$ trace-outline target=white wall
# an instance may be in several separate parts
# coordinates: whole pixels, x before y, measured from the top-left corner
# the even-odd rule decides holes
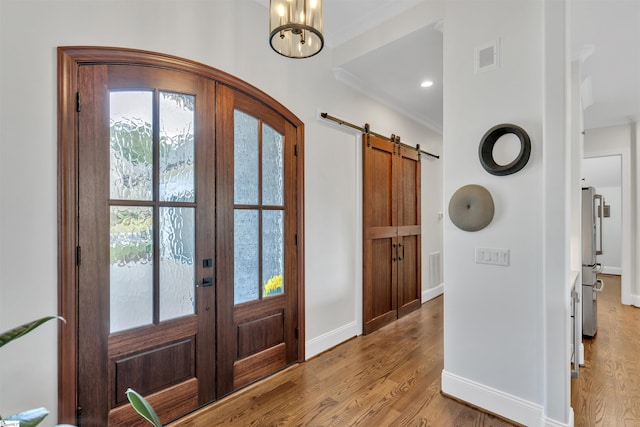
[[[57,272],[56,47],[66,45],[107,45],[163,52],[202,62],[234,75],[267,92],[295,113],[305,124],[306,319],[307,357],[360,332],[361,268],[361,221],[358,159],[360,149],[355,137],[316,119],[320,110],[356,123],[374,123],[374,131],[384,134],[402,134],[404,142],[419,143],[426,150],[441,154],[441,136],[337,83],[333,77],[331,52],[329,48],[312,58],[298,61],[277,56],[268,45],[267,11],[253,0],[215,1],[34,1],[0,0],[0,204],[0,331],[32,319],[57,312]],[[46,425],[55,423],[57,400],[56,326],[52,323],[0,350],[0,409],[3,415],[43,405],[53,412]],[[432,226],[432,210],[442,211],[437,161],[425,160],[423,178],[423,213],[427,216],[423,230],[424,253],[437,249],[440,233]]]
[[[445,317],[445,357],[442,381],[444,392],[526,425],[542,425],[544,419],[559,426],[570,423],[569,368],[569,298],[568,161],[565,147],[566,135],[565,94],[568,70],[564,40],[564,2],[504,1],[469,1],[447,1],[444,37],[444,194],[445,204],[460,186],[479,183],[491,192],[495,205],[495,217],[485,229],[475,232],[460,231],[446,216],[444,229]],[[531,157],[524,169],[513,175],[499,177],[486,173],[478,160],[478,145],[482,136],[490,127],[502,123],[514,123],[524,128],[531,136]],[[474,74],[474,49],[496,41],[500,44],[499,68]],[[510,265],[506,267],[474,263],[474,252],[477,247],[510,249]]]
[[[422,195],[427,197],[426,203],[422,203],[421,221],[422,227],[422,276],[423,302],[442,293],[444,288],[443,263],[444,256],[443,251],[443,227],[444,219],[442,175],[443,171],[443,160],[427,156],[422,156],[421,174]],[[438,266],[440,273],[440,280],[432,283],[430,273],[430,253],[440,253],[440,262]],[[439,276],[436,272],[434,279]]]
[[[603,254],[598,257],[599,262],[602,264],[604,273],[613,274],[622,274],[622,250],[622,210],[621,187],[596,187],[597,193],[602,195],[606,201],[606,204],[610,206],[610,217],[603,217]]]

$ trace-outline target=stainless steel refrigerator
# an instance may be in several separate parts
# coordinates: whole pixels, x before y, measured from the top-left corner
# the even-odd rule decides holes
[[[605,201],[603,197],[595,192],[593,187],[582,188],[582,332],[584,336],[591,337],[595,336],[598,327],[597,306],[598,293],[603,290],[604,282],[597,278],[597,273],[603,269],[598,261],[597,256],[603,254],[602,239],[603,235],[602,220],[605,213]]]

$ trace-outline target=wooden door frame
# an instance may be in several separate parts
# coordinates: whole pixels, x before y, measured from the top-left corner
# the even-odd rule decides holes
[[[76,424],[76,414],[78,398],[78,276],[77,272],[78,222],[78,108],[82,108],[78,96],[78,73],[80,65],[103,64],[121,64],[167,68],[195,74],[232,87],[271,107],[295,127],[298,147],[296,184],[297,200],[298,245],[297,249],[298,313],[298,324],[299,332],[298,349],[299,361],[303,361],[305,353],[304,272],[304,124],[290,111],[270,96],[253,86],[227,73],[197,62],[170,55],[141,50],[107,47],[70,46],[57,48],[58,66],[58,101],[57,105],[58,123],[58,293],[58,313],[68,321],[58,332],[58,423]]]

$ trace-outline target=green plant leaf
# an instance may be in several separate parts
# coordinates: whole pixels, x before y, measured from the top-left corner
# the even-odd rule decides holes
[[[0,347],[30,332],[47,321],[55,319],[60,319],[66,323],[65,319],[59,316],[47,316],[31,322],[29,322],[5,332],[0,335]]]
[[[35,427],[50,413],[43,407],[40,408],[34,409],[22,412],[18,414],[5,418],[5,420],[16,421],[20,421],[20,427]]]
[[[141,416],[147,420],[156,427],[162,427],[162,424],[159,419],[155,411],[149,402],[141,395],[133,389],[129,388],[126,392],[128,399],[132,406]]]

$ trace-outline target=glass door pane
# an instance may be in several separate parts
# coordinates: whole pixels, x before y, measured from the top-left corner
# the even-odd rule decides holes
[[[153,320],[154,244],[153,209],[149,206],[112,206],[110,206],[110,332],[114,332],[151,324]],[[110,198],[114,200],[139,201],[145,202],[153,199],[153,136],[152,129],[153,93],[149,91],[140,91],[128,92],[110,92]]]
[[[195,313],[195,207],[181,206],[172,206],[170,202],[195,202],[195,161],[194,157],[195,145],[195,97],[190,95],[166,92],[159,92],[159,220],[159,320],[162,321]]]
[[[160,92],[159,110],[160,118],[160,149],[159,162],[160,176],[159,197],[160,201],[191,202],[195,201],[194,174],[194,141],[195,113],[194,109],[195,97],[191,95],[180,94],[164,92]]]
[[[258,210],[236,209],[234,212],[234,304],[238,304],[249,301],[259,299],[259,223]]]
[[[259,123],[257,119],[236,109],[234,112],[234,204],[254,205],[258,204],[258,191],[259,185],[258,181],[259,153],[258,127]]]
[[[262,260],[263,296],[272,296],[284,293],[284,212],[281,210],[263,210],[263,237],[262,241],[263,245]]]
[[[152,124],[153,93],[149,91],[138,91],[134,92],[110,92],[110,198],[122,200],[144,200],[148,201],[153,199],[153,147]]]
[[[110,211],[110,333],[151,324],[153,320],[153,215],[151,207],[111,206]]]
[[[194,313],[195,303],[194,287],[195,281],[194,261],[195,257],[195,209],[184,207],[160,207],[160,214],[160,290],[160,321],[176,318]]]
[[[283,206],[284,194],[284,139],[282,135],[267,125],[263,125],[262,164],[262,201],[263,205]]]
[[[237,304],[284,293],[284,136],[263,122],[239,110],[234,110],[234,244],[234,302]]]
[[[110,281],[110,332],[116,332],[195,313],[195,307],[195,149],[195,99],[193,95],[148,90],[144,91],[111,91],[110,96],[110,201],[111,208],[110,249],[111,256]]]

